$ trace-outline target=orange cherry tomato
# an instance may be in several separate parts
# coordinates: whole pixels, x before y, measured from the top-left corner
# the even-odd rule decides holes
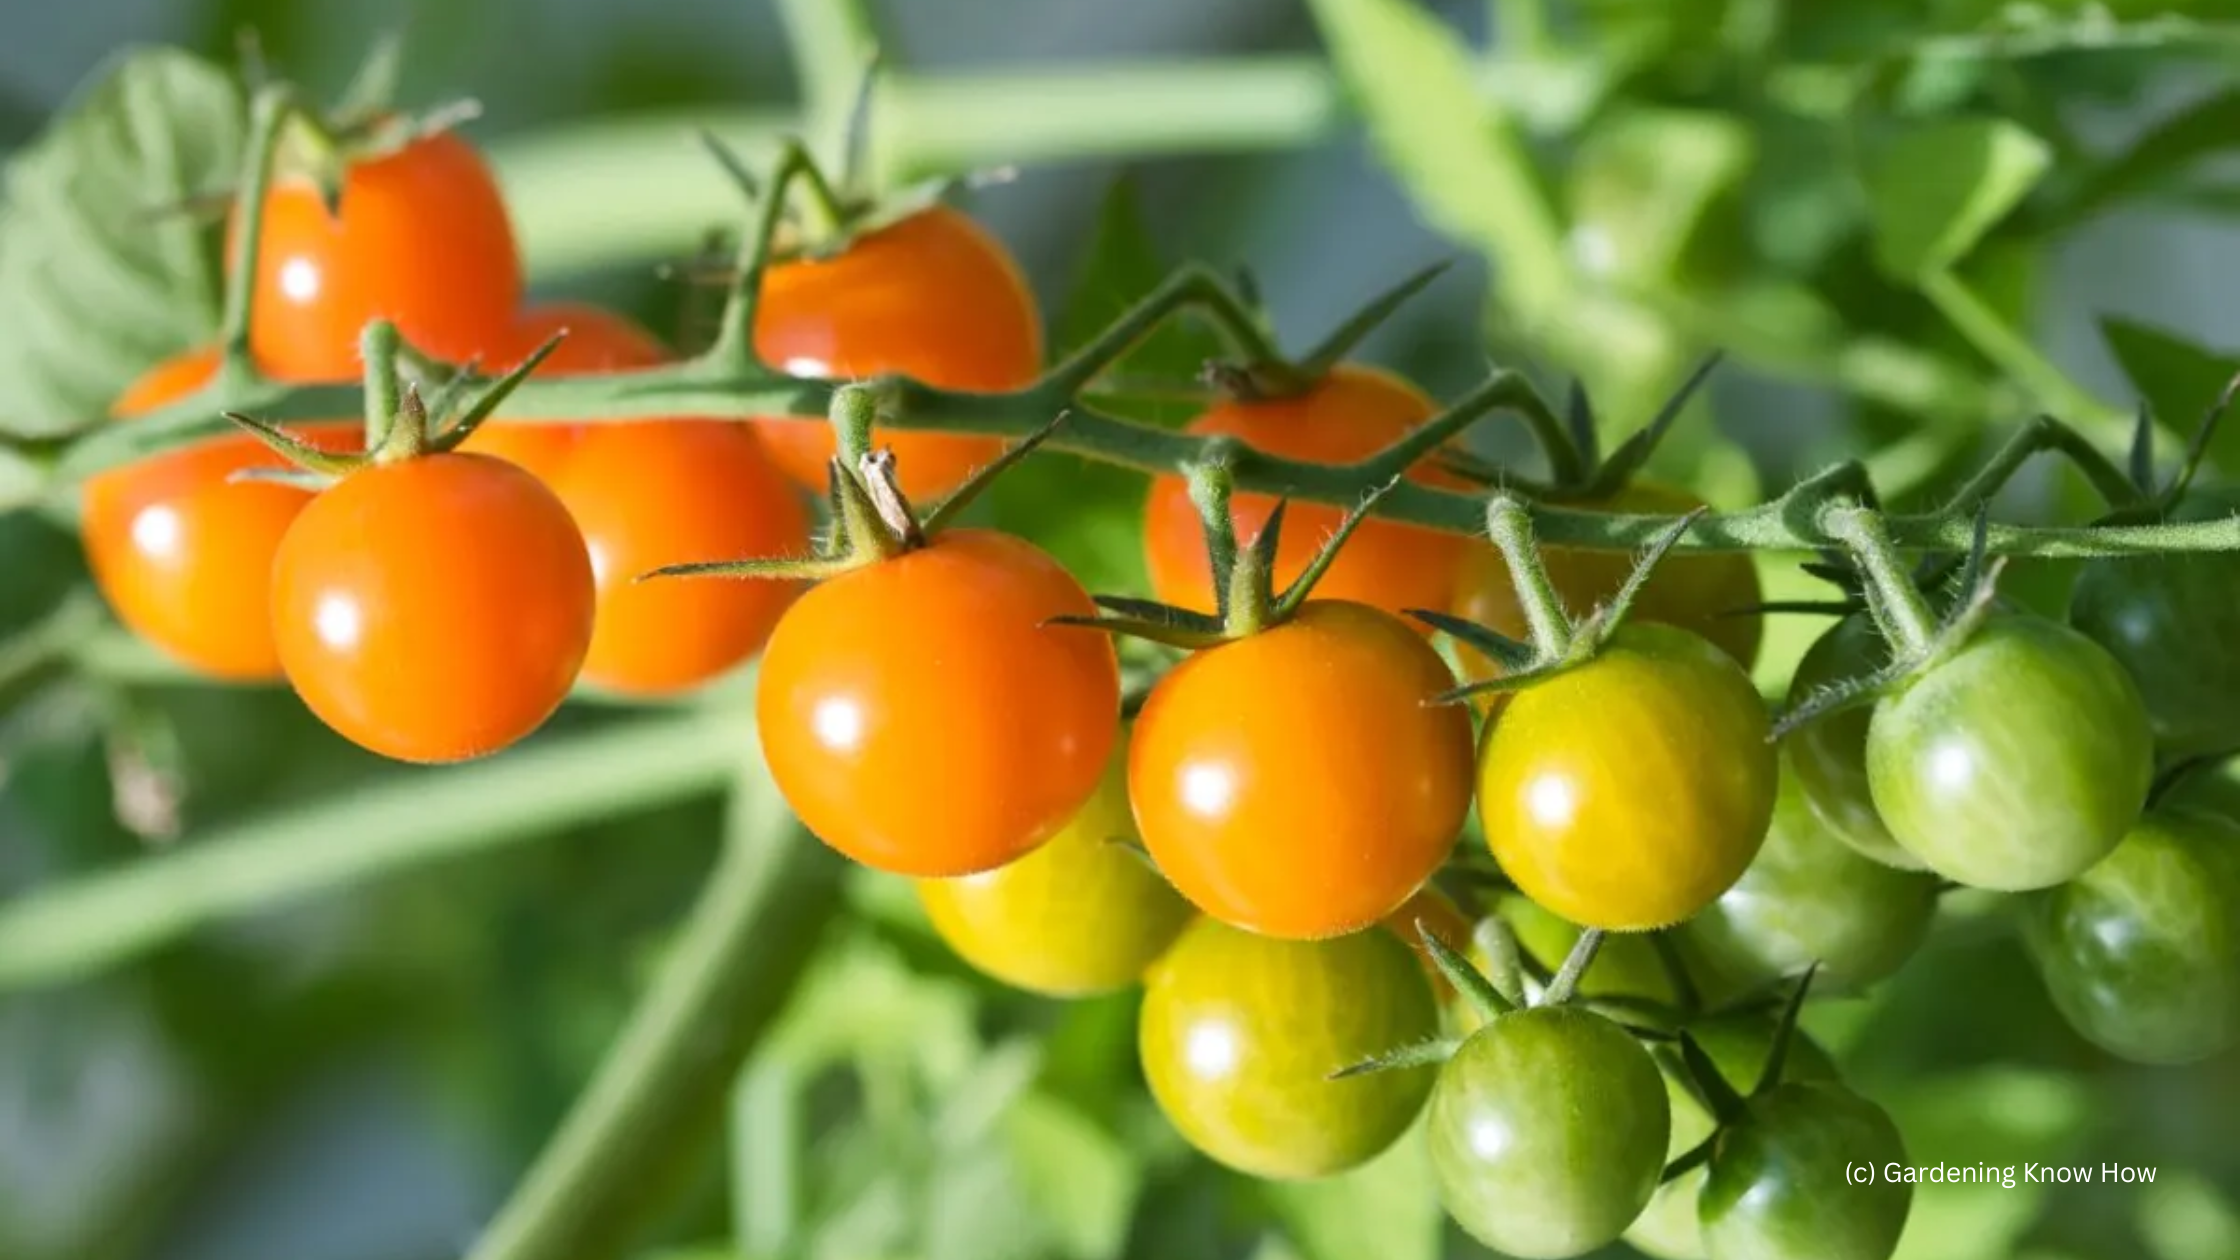
[[[868,867],[919,877],[957,876],[995,869],[1034,850],[1078,814],[1095,789],[1118,731],[1119,683],[1115,650],[1102,632],[1046,624],[1052,616],[1093,616],[1095,606],[1077,582],[1049,556],[1023,540],[987,530],[944,530],[923,547],[824,581],[798,598],[769,640],[760,670],[757,709],[763,750],[773,777],[795,814],[827,844]]]
[[[1032,293],[1005,248],[965,215],[945,207],[934,207],[862,236],[830,258],[806,258],[777,265],[766,276],[753,337],[761,359],[794,375],[845,380],[895,372],[943,389],[985,392],[1015,391],[1034,381],[1043,362],[1041,317]],[[1002,452],[1003,442],[991,438],[899,431],[877,435],[876,444],[894,449],[902,490],[920,503],[938,499]],[[781,470],[812,492],[823,494],[836,442],[826,422],[802,418],[767,418],[759,422],[764,440]]]
[[[268,372],[285,379],[354,379],[360,374],[359,339],[366,324],[378,318],[395,323],[406,342],[428,353],[458,361],[488,352],[490,341],[511,324],[523,291],[522,271],[508,214],[494,178],[476,149],[457,135],[446,132],[414,139],[391,151],[349,163],[332,214],[317,184],[301,175],[279,177],[266,197],[250,330],[252,351]]]
[[[1593,659],[1511,696],[1481,742],[1477,800],[1491,850],[1513,882],[1533,901],[1574,924],[1613,931],[1643,931],[1678,923],[1702,909],[1733,885],[1759,851],[1771,819],[1777,784],[1766,706],[1736,662],[1699,636],[1655,623],[1627,623]]]
[[[1745,553],[1666,556],[1634,604],[1629,620],[1669,624],[1706,638],[1748,670],[1756,658],[1762,631],[1762,617],[1741,611],[1761,603],[1761,584],[1751,556]],[[1529,642],[1529,630],[1505,562],[1490,544],[1473,544],[1464,552],[1455,610],[1459,616]],[[1542,560],[1568,611],[1582,617],[1617,593],[1631,570],[1634,557],[1624,552],[1601,552],[1545,547]],[[1639,480],[1607,499],[1579,507],[1610,513],[1676,515],[1704,506],[1703,500],[1681,489]],[[1473,649],[1459,646],[1466,676],[1478,681],[1499,675],[1499,666]]]
[[[555,302],[526,309],[494,343],[482,370],[496,376],[512,371],[555,334],[567,333],[534,374],[540,378],[604,374],[649,368],[669,361],[670,353],[657,338],[624,316],[590,303]],[[457,449],[506,459],[550,482],[558,475],[583,431],[594,426],[529,422],[518,419],[497,419],[483,425]]]
[[[636,580],[640,575],[669,564],[799,554],[809,548],[809,517],[796,489],[770,465],[752,428],[738,422],[678,420],[586,425],[572,456],[551,484],[575,519],[588,549],[598,591],[596,627],[583,668],[583,680],[624,694],[657,695],[683,691],[728,670],[762,648],[799,589],[796,583],[759,580]]]
[[[427,763],[458,761],[495,752],[535,730],[564,699],[583,660],[593,629],[594,584],[586,546],[563,504],[542,482],[512,464],[485,455],[432,454],[357,471],[311,500],[282,540],[272,571],[273,627],[285,674],[310,709],[335,730],[368,749],[399,760]]]
[[[1290,398],[1220,404],[1188,425],[1191,434],[1232,436],[1267,454],[1316,463],[1349,463],[1377,453],[1436,413],[1436,404],[1398,376],[1364,366],[1340,364],[1308,393]],[[1406,609],[1445,609],[1453,600],[1457,566],[1468,545],[1463,537],[1373,519],[1358,527],[1315,589],[1316,598],[1360,602],[1400,616]],[[1144,524],[1147,565],[1156,596],[1169,604],[1209,612],[1216,606],[1199,514],[1183,479],[1163,476],[1152,481]],[[1345,516],[1338,507],[1294,502],[1288,507],[1275,565],[1278,589],[1298,576]],[[1239,493],[1232,498],[1232,516],[1241,546],[1258,535],[1278,501],[1271,496]],[[1409,473],[1412,480],[1435,485],[1457,484],[1426,460]]]
[[[199,442],[90,477],[83,486],[81,533],[95,583],[121,622],[148,643],[200,673],[237,682],[275,680],[282,676],[270,620],[270,570],[279,542],[311,495],[302,489],[271,483],[232,483],[228,479],[237,469],[286,467],[286,461],[248,434],[230,434]],[[113,407],[119,418],[142,415],[192,394],[215,376],[219,355],[214,347],[190,351],[158,364],[126,390]],[[304,426],[296,434],[329,449],[347,450],[358,442],[356,425]]]
[[[1129,792],[1145,845],[1180,892],[1207,914],[1257,934],[1294,939],[1326,938],[1368,927],[1399,909],[1448,855],[1469,807],[1472,727],[1464,709],[1427,703],[1451,684],[1446,666],[1419,634],[1383,612],[1347,601],[1310,601],[1289,622],[1189,657],[1156,684],[1139,715],[1130,752]]]

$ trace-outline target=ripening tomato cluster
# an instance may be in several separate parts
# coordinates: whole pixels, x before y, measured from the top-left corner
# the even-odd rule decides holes
[[[833,439],[823,423],[779,417],[747,423],[683,418],[575,425],[508,419],[487,424],[457,450],[365,466],[318,495],[292,485],[231,480],[239,470],[285,464],[249,434],[216,438],[93,477],[83,489],[83,533],[92,574],[119,619],[149,643],[202,674],[235,682],[286,679],[323,720],[357,743],[398,760],[440,763],[492,753],[536,729],[578,681],[636,697],[675,693],[709,681],[759,651],[798,588],[784,583],[636,583],[637,576],[664,565],[798,551],[809,542],[808,492],[822,491]],[[459,136],[442,132],[351,157],[330,205],[309,172],[279,169],[267,198],[255,269],[249,350],[262,373],[292,382],[356,381],[363,328],[386,319],[410,345],[437,358],[505,372],[563,331],[540,376],[653,368],[673,356],[656,338],[614,312],[576,303],[529,304],[507,208],[483,159]],[[798,375],[846,377],[898,371],[944,387],[1000,391],[1026,384],[1042,360],[1039,315],[1010,258],[967,218],[938,207],[857,239],[843,255],[786,263],[769,273],[753,336],[760,356]],[[897,435],[915,493],[948,490],[999,447],[991,438]],[[118,417],[138,416],[183,399],[214,379],[220,354],[209,346],[158,364],[115,402]],[[360,451],[362,425],[340,420],[298,426],[296,435],[332,452]]]
[[[1441,701],[1502,667],[1461,641],[1450,664],[1407,613],[1437,610],[1522,640],[1534,633],[1502,555],[1487,542],[1371,519],[1349,536],[1305,602],[1247,626],[1221,600],[1193,495],[1178,477],[1154,479],[1142,528],[1153,592],[1172,609],[1233,616],[1156,680],[1126,723],[1111,627],[1077,580],[1030,542],[989,530],[905,528],[802,581],[634,580],[660,567],[800,553],[810,536],[801,490],[858,486],[822,423],[680,419],[574,425],[505,418],[451,450],[369,462],[319,493],[228,478],[278,459],[246,436],[218,439],[99,476],[85,488],[85,535],[95,574],[120,618],[151,643],[218,678],[286,678],[320,717],[365,747],[415,762],[483,755],[534,730],[577,681],[641,696],[691,689],[761,651],[756,704],[761,755],[790,807],[821,840],[866,866],[913,879],[932,925],[970,964],[1023,989],[1066,997],[1142,986],[1139,1054],[1153,1096],[1186,1139],[1221,1163],[1267,1178],[1323,1177],[1366,1162],[1421,1123],[1449,1213],[1485,1243],[1518,1257],[1576,1256],[1622,1237],[1660,1257],[1886,1259],[1907,1217],[1907,1187],[1848,1184],[1843,1164],[1903,1159],[1896,1128],[1755,998],[1814,967],[1821,987],[1855,991],[1897,971],[1927,934],[1941,882],[2023,894],[2031,946],[2058,1007],[2087,1036],[2118,1053],[2156,1062],[2197,1058],[2240,1040],[2240,825],[2147,802],[2155,760],[2240,746],[2240,677],[2226,645],[2240,624],[2240,581],[2224,557],[2107,563],[2087,569],[2068,625],[2005,608],[1918,663],[1874,702],[1809,723],[1780,745],[1746,668],[1758,650],[1758,575],[1747,555],[1682,555],[1659,567],[1623,623],[1563,669],[1480,708]],[[318,381],[354,377],[360,330],[381,319],[429,354],[503,369],[567,329],[543,373],[635,371],[670,357],[648,334],[594,307],[527,305],[502,198],[471,148],[442,134],[352,162],[332,211],[306,179],[276,183],[256,264],[251,354],[274,377]],[[1014,391],[1041,369],[1040,314],[1008,256],[965,217],[937,207],[772,269],[756,315],[758,353],[791,374],[843,378],[895,372],[955,390]],[[1190,427],[1303,462],[1355,463],[1422,425],[1437,408],[1399,377],[1344,363],[1293,395],[1224,400]],[[952,490],[999,452],[987,438],[892,433],[902,501]],[[1791,698],[1881,669],[1890,652],[1858,615],[1834,625],[1797,669]],[[1545,574],[1571,613],[1608,601],[1630,573],[1624,557],[1547,549]],[[217,369],[208,350],[157,367],[116,404],[129,417],[192,393]],[[1281,585],[1308,571],[1338,512],[1292,504],[1269,576]],[[1498,971],[1494,940],[1519,946],[1525,993],[1458,992],[1434,942]],[[1582,508],[1674,514],[1700,505],[1684,492],[1639,481]],[[1457,864],[1501,881],[1465,913],[1432,879]],[[1583,928],[1611,934],[1574,990],[1553,978]],[[1279,505],[1239,492],[1229,512],[1248,549]],[[1452,1057],[1334,1075],[1447,1034]],[[340,421],[300,431],[330,451],[361,444]],[[1429,455],[1408,476],[1451,488],[1456,475]],[[1456,854],[1474,808],[1488,852]]]

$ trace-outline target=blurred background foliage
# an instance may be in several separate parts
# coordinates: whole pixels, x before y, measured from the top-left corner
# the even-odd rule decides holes
[[[872,8],[719,0],[116,0],[0,7],[0,144],[16,152],[115,48],[165,42],[229,60],[244,29],[288,75],[331,95],[383,32],[405,32],[404,100],[475,96],[540,290],[614,302],[670,332],[689,331],[688,303],[656,270],[737,212],[734,191],[692,142],[700,124],[748,148],[796,125],[828,138],[871,32],[889,60],[874,155],[890,178],[1019,162],[1018,177],[971,200],[1025,260],[1063,345],[1118,310],[1174,259],[1250,268],[1280,330],[1298,345],[1408,270],[1446,256],[1460,264],[1365,348],[1450,396],[1495,360],[1590,383],[1605,424],[1627,430],[1708,349],[1733,357],[1658,468],[1732,506],[1840,454],[1867,455],[1887,488],[1928,495],[2007,424],[2043,408],[2107,434],[2140,396],[2183,428],[2233,368],[2240,268],[2240,45],[2229,0],[1997,3],[1987,0],[1501,0],[1421,6],[1409,0],[886,0]],[[408,772],[371,764],[277,692],[191,686],[89,625],[75,540],[57,520],[20,510],[1,520],[0,775],[0,1256],[15,1260],[416,1260],[462,1254],[553,1130],[659,966],[727,828],[720,790],[752,745],[733,729],[575,705],[532,747],[472,771]],[[736,1081],[654,1141],[676,1157],[673,1206],[630,1243],[666,1260],[1232,1256],[1296,1260],[1482,1255],[1441,1223],[1413,1142],[1361,1172],[1316,1185],[1264,1186],[1213,1169],[1162,1126],[1135,1077],[1131,997],[1060,1006],[998,991],[945,955],[897,883],[851,873],[839,913],[763,942],[769,974],[806,971]],[[2240,1058],[2175,1071],[2122,1067],[2084,1045],[2053,1016],[1996,904],[1958,898],[1925,953],[1875,995],[1816,1006],[1811,1022],[1861,1088],[1894,1109],[1918,1162],[2125,1161],[2157,1168],[2152,1187],[1923,1189],[1902,1254],[1909,1260],[2229,1260],[2240,1255]],[[1133,478],[1048,458],[1008,485],[989,512],[1062,550],[1097,588],[1137,586]],[[2079,511],[2066,475],[2025,480],[2004,507],[2019,516]],[[17,670],[44,634],[70,640],[68,678]],[[1141,366],[1188,370],[1203,349],[1182,335],[1147,350]],[[1765,656],[1768,684],[1784,678],[1806,631],[1780,626]],[[2031,565],[2017,589],[2054,607],[2062,568]]]

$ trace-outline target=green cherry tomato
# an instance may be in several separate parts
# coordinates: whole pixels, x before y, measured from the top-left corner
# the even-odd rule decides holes
[[[1470,1234],[1492,1249],[1528,1260],[1577,1256],[1615,1240],[1638,1216],[1656,1188],[1667,1148],[1670,1114],[1657,1067],[1633,1036],[1609,1020],[1572,1005],[1523,1009],[1497,1018],[1469,1038],[1440,1070],[1429,1108],[1428,1134],[1439,1195],[1448,1213]]]
[[[1722,1133],[1714,1146],[1698,1202],[1699,1221],[1709,1260],[1889,1260],[1897,1245],[1911,1207],[1912,1185],[1883,1179],[1885,1165],[1905,1162],[1903,1139],[1882,1108],[1839,1086],[1821,1082],[1791,1082],[1749,1102],[1742,1120]],[[1846,1170],[1863,1164],[1874,1169],[1874,1179],[1854,1181]]]
[[[1700,1166],[1659,1187],[1648,1207],[1623,1236],[1636,1249],[1662,1260],[1705,1260],[1696,1202],[1706,1174]],[[1775,1013],[1757,1010],[1713,1015],[1689,1023],[1688,1030],[1726,1082],[1744,1094],[1753,1088],[1763,1070],[1780,1023]],[[1689,1087],[1679,1055],[1659,1053],[1672,1117],[1666,1160],[1668,1164],[1712,1136],[1715,1120]],[[1784,1059],[1783,1081],[1836,1081],[1840,1078],[1833,1062],[1819,1045],[1800,1031],[1794,1033]]]
[[[1573,923],[1613,931],[1646,931],[1688,919],[1731,885],[1755,856],[1770,818],[1777,774],[1765,705],[1740,665],[1699,635],[1646,621],[1622,626],[1593,659],[1507,698],[1480,743],[1477,797],[1490,849],[1512,882],[1535,901]]]
[[[1124,742],[1088,804],[1051,839],[1029,854],[995,870],[955,878],[917,880],[916,889],[935,929],[959,956],[984,973],[1016,987],[1051,996],[1072,998],[1131,986],[1180,933],[1192,914],[1188,905],[1142,857],[1126,848],[1136,833],[1126,793]]]
[[[1903,870],[1923,871],[1927,867],[1893,838],[1873,805],[1865,761],[1872,707],[1863,704],[1826,715],[1794,730],[1785,741],[1793,768],[1812,810],[1833,834],[1872,860]],[[1870,618],[1854,615],[1838,622],[1813,643],[1796,666],[1787,695],[1792,706],[1829,686],[1868,675],[1888,663],[1880,637]]]
[[[2144,697],[2157,741],[2166,752],[2183,756],[2240,747],[2240,653],[2231,649],[2240,639],[2240,553],[2202,553],[2101,559],[2086,562],[2080,570],[2069,607],[2071,624],[2110,652],[2135,681]],[[2240,492],[2195,496],[2175,515],[2184,520],[2230,515],[2240,504]]]
[[[1750,989],[1820,964],[1817,983],[1837,992],[1861,989],[1894,973],[1922,944],[1936,909],[1937,881],[1927,874],[1896,870],[1870,860],[1834,837],[1807,805],[1794,773],[1784,773],[1766,840],[1752,864],[1729,890],[1681,929],[1697,952],[1738,989]]]
[[[2077,876],[2109,853],[2139,816],[2152,776],[2152,739],[2139,691],[2107,652],[2076,631],[2037,616],[2011,614],[1992,617],[1953,653],[1876,703],[1870,726],[1867,763],[1874,804],[1895,837],[1937,872],[1964,885],[2009,892],[2045,888]]]
[[[1335,1070],[1437,1035],[1438,1017],[1430,981],[1401,937],[1380,927],[1321,941],[1289,941],[1259,936],[1199,917],[1148,973],[1139,1029],[1140,1059],[1154,1099],[1190,1144],[1229,1167],[1270,1180],[1327,1176],[1364,1163],[1386,1149],[1411,1126],[1432,1086],[1433,1070],[1424,1066],[1329,1080]]]
[[[2146,1064],[2179,1064],[2207,1058],[2240,1041],[2240,824],[2210,814],[2158,809],[2143,817],[2110,855],[2074,881],[2032,896],[2027,904],[2025,939],[2056,1007],[2079,1033],[2115,1055]]]

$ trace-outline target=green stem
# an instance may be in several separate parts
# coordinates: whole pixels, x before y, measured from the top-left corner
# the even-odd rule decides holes
[[[425,412],[418,425],[400,424],[403,408],[397,364],[401,340],[396,327],[384,319],[367,324],[360,339],[366,397],[364,415],[366,452],[388,452],[394,441],[396,458],[417,454],[427,441]]]
[[[777,13],[789,47],[789,58],[801,82],[803,111],[822,150],[836,165],[843,155],[848,119],[876,42],[874,29],[862,0],[780,0]]]
[[[1937,620],[1900,557],[1882,516],[1855,504],[1838,504],[1824,511],[1824,522],[1828,535],[1844,545],[1867,579],[1870,609],[1899,656],[1918,656],[1927,651],[1934,639]]]
[[[588,733],[536,742],[503,757],[450,769],[403,771],[355,790],[198,836],[195,844],[0,902],[0,990],[65,982],[127,960],[203,926],[279,900],[297,898],[409,868],[523,841],[563,827],[710,790],[720,785],[743,754],[739,720],[697,709],[620,723]]]
[[[768,181],[758,188],[741,187],[743,194],[760,197],[748,236],[741,243],[732,284],[715,338],[698,362],[717,371],[730,371],[742,366],[752,369],[761,363],[752,341],[766,274],[773,260],[774,240],[787,210],[789,184],[812,165],[809,155],[796,141],[783,142]]]
[[[743,419],[769,415],[823,416],[831,399],[831,384],[743,368],[720,374],[697,362],[630,373],[527,380],[509,399],[504,412],[516,422],[585,423],[684,415]],[[2240,522],[2211,521],[2091,527],[1993,524],[1987,542],[1994,555],[2077,558],[2168,552],[2240,550]],[[67,444],[42,492],[53,495],[89,475],[227,430],[213,415],[225,402],[225,391],[208,391],[127,425],[100,426]],[[1009,395],[950,393],[904,380],[894,382],[894,410],[883,418],[887,429],[1025,437],[1047,424],[1056,407],[1040,386]],[[1077,403],[1047,448],[1149,473],[1176,475],[1209,457],[1222,440],[1124,421]],[[1764,505],[1702,518],[1677,548],[1682,552],[1820,549],[1829,542],[1798,497],[1802,486]],[[1254,452],[1235,467],[1236,487],[1244,491],[1342,507],[1357,503],[1368,483],[1355,468],[1281,459]],[[1641,548],[1678,520],[1676,516],[1611,514],[1542,505],[1533,508],[1534,529],[1545,544],[1575,549],[1629,551]],[[1484,524],[1484,503],[1476,496],[1404,482],[1378,502],[1375,516],[1452,533],[1477,534]],[[360,387],[325,385],[244,392],[273,421],[327,418],[364,408]],[[1911,550],[1967,550],[1972,537],[1972,519],[1933,513],[1888,518],[1895,545]],[[1864,487],[1864,470],[1855,464],[1833,469]]]
[[[773,785],[761,780],[759,751],[734,741],[725,752],[750,768],[750,777],[735,790],[729,836],[723,854],[655,980],[616,1037],[595,1076],[467,1258],[471,1260],[582,1260],[623,1255],[675,1166],[695,1151],[678,1137],[718,1110],[747,1052],[771,1022],[815,951],[814,943],[838,901],[840,861],[793,822]]]
[[[1210,318],[1233,348],[1246,360],[1246,368],[1289,368],[1248,304],[1225,282],[1208,269],[1196,265],[1181,267],[1100,333],[1049,370],[1030,390],[1033,395],[1053,397],[1056,407],[1083,390],[1143,339],[1146,335],[1184,309],[1200,309]]]
[[[2095,397],[2045,357],[2034,346],[1952,272],[1939,270],[1920,278],[1919,287],[1948,321],[2000,370],[2029,390],[2041,406],[2075,423],[2110,433],[2128,432],[2129,417]]]
[[[1543,997],[1543,1005],[1559,1005],[1571,1000],[1586,972],[1599,952],[1605,935],[1601,929],[1587,929],[1580,935],[1553,978]]]
[[[1995,496],[2031,457],[2039,453],[2057,453],[2067,457],[2112,510],[2136,506],[2140,501],[2140,493],[2127,474],[2073,427],[2051,417],[2038,414],[2008,439],[1980,471],[1947,501],[1942,511],[1955,515],[1972,514],[1980,504]]]
[[[280,143],[288,123],[300,113],[293,91],[283,86],[261,88],[253,104],[239,197],[240,223],[237,241],[238,260],[227,285],[221,321],[221,375],[242,382],[254,380],[257,375],[250,349],[250,331],[257,272],[269,192]]]
[[[1541,664],[1561,660],[1570,648],[1571,622],[1542,560],[1531,513],[1521,501],[1503,491],[1496,494],[1486,508],[1486,529],[1506,563]]]

